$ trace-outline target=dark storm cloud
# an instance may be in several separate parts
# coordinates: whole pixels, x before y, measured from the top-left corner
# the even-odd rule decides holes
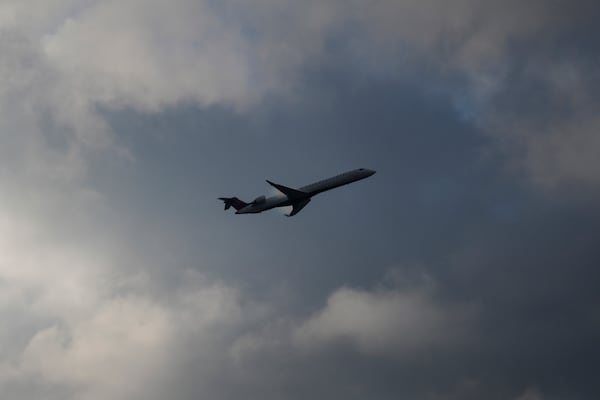
[[[593,245],[600,226],[593,202],[572,202],[544,196],[503,170],[502,158],[489,157],[490,142],[483,141],[476,128],[455,113],[451,103],[433,95],[423,96],[418,88],[400,85],[366,85],[347,92],[352,76],[345,80],[327,85],[317,79],[319,90],[337,94],[324,109],[319,96],[306,98],[310,107],[287,109],[278,105],[250,118],[230,115],[223,111],[177,113],[166,117],[178,120],[180,139],[148,131],[154,122],[140,128],[155,138],[144,152],[153,158],[161,154],[169,160],[157,187],[145,185],[146,197],[164,203],[158,192],[177,193],[194,177],[203,187],[186,199],[179,198],[175,208],[190,207],[189,238],[204,237],[201,249],[186,256],[191,260],[200,255],[221,261],[224,253],[237,262],[217,262],[219,274],[262,293],[261,297],[282,299],[279,289],[287,291],[276,321],[246,333],[256,354],[244,360],[241,380],[263,396],[281,389],[289,398],[300,385],[303,395],[326,397],[331,389],[330,370],[337,370],[335,388],[351,397],[373,392],[384,398],[403,393],[425,398],[475,398],[479,397],[516,398],[527,391],[548,397],[589,398],[597,391],[586,366],[598,357],[590,349],[598,329],[594,314],[600,299],[596,296],[598,254]],[[291,342],[295,324],[317,311],[327,313],[326,298],[342,285],[363,288],[375,296],[382,277],[394,267],[411,277],[426,273],[436,282],[435,299],[443,304],[466,305],[478,310],[469,324],[468,345],[418,352],[421,361],[394,357],[383,362],[372,355],[361,356],[361,345],[348,344],[303,355]],[[267,188],[258,180],[248,183],[247,174],[277,179],[285,184],[303,184],[312,170],[316,180],[320,171],[334,162],[342,169],[356,160],[379,171],[365,191],[333,192],[314,201],[301,218],[281,226],[279,214],[265,215],[258,222],[209,212],[218,194],[244,194],[249,198]],[[215,218],[230,228],[202,236],[202,225]],[[131,130],[131,119],[122,115],[116,131]],[[281,378],[272,387],[264,377],[274,374]],[[276,168],[272,165],[303,165],[302,169]],[[341,387],[360,376],[348,393]],[[566,363],[581,365],[581,369],[560,367]],[[207,137],[202,132],[217,134],[219,138]],[[213,167],[222,171],[215,180]],[[281,289],[267,288],[278,281]],[[339,335],[353,338],[352,330]],[[554,378],[559,372],[563,378],[558,383]],[[330,132],[344,132],[343,139]],[[253,173],[239,173],[248,166]],[[328,334],[335,344],[337,333]],[[176,213],[164,221],[173,223]],[[344,332],[342,319],[336,327]],[[361,211],[347,214],[358,205]],[[328,224],[319,221],[327,214]],[[309,155],[311,164],[302,162]]]
[[[484,119],[490,130],[508,147],[508,151],[520,155],[513,158],[522,170],[531,174],[535,182],[547,188],[556,188],[574,181],[592,186],[597,185],[597,170],[596,159],[593,155],[599,146],[595,128],[598,124],[596,114],[600,104],[597,94],[599,79],[596,69],[598,44],[591,40],[595,31],[593,20],[597,12],[589,3],[575,3],[572,10],[565,10],[568,16],[557,21],[555,29],[547,29],[527,40],[517,41],[506,60],[507,72],[504,83],[493,97],[489,111]]]
[[[597,133],[596,6],[591,2],[538,1],[530,2],[435,1],[309,2],[295,4],[260,0],[253,2],[103,2],[92,5],[67,0],[47,3],[7,2],[0,10],[0,20],[11,35],[0,36],[0,71],[1,129],[25,135],[0,137],[6,159],[1,178],[0,238],[5,247],[0,260],[0,313],[7,321],[0,358],[0,387],[11,398],[144,399],[162,398],[273,399],[315,398],[516,399],[594,399],[600,391],[592,372],[600,357],[594,346],[600,329],[598,283]],[[276,212],[251,217],[224,213],[215,198],[226,194],[248,199],[270,190],[263,178],[297,187],[358,166],[378,170],[372,178],[320,196],[298,216],[287,220]]]

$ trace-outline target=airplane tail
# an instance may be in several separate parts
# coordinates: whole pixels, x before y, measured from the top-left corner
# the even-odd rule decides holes
[[[218,198],[218,199],[223,201],[224,203],[224,210],[228,210],[229,208],[233,206],[236,210],[239,210],[244,207],[248,205],[248,204],[241,200],[236,197],[227,198],[223,197]]]

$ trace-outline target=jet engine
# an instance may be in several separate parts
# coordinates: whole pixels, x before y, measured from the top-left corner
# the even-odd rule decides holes
[[[261,204],[265,202],[266,201],[266,197],[263,195],[258,197],[253,201],[253,204]]]

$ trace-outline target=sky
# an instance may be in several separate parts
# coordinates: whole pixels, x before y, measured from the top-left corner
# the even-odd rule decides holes
[[[599,398],[600,276],[600,94],[598,6],[595,1],[373,0],[308,0],[303,2],[266,0],[0,0],[0,391],[3,399],[93,400],[248,399],[582,400]],[[265,178],[295,188],[361,166],[378,171],[373,177],[318,196],[297,217],[285,218],[279,209],[256,215],[233,215],[216,197],[235,196],[247,201],[272,191]]]

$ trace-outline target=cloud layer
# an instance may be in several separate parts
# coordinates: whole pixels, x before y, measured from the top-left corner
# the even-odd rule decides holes
[[[458,345],[468,334],[474,334],[474,330],[471,312],[463,309],[435,303],[429,288],[418,287],[402,291],[387,291],[371,292],[342,288],[333,293],[328,300],[326,307],[300,326],[295,334],[295,339],[300,347],[313,348],[332,341],[348,341],[364,353],[373,354],[406,357],[419,353],[424,349],[431,351],[439,346]]]
[[[71,142],[61,162],[78,163],[78,145],[106,141],[106,126],[96,108],[126,108],[155,112],[184,103],[203,105],[221,104],[244,110],[267,95],[291,95],[303,71],[330,62],[332,55],[343,57],[368,75],[407,79],[419,77],[417,71],[427,69],[429,83],[452,93],[462,110],[480,123],[481,129],[509,145],[507,153],[539,183],[548,186],[576,180],[595,183],[598,178],[592,153],[598,147],[593,133],[597,103],[594,89],[598,78],[587,55],[564,52],[562,43],[586,23],[593,8],[589,2],[564,3],[559,1],[505,2],[501,7],[475,0],[465,0],[449,4],[435,0],[415,2],[380,1],[370,2],[309,1],[299,5],[261,0],[250,3],[231,0],[217,4],[207,1],[107,1],[96,3],[64,0],[49,2],[4,2],[0,14],[2,23],[2,101],[4,113],[24,114],[19,121],[37,120],[44,114],[60,129],[72,130],[77,142]],[[548,126],[539,114],[551,111],[552,104],[539,103],[540,113],[534,109],[514,115],[495,104],[502,96],[518,96],[519,86],[537,83],[557,101],[574,110]],[[15,103],[29,106],[12,111]],[[34,125],[17,129],[36,130]]]
[[[257,398],[397,398],[398,392],[416,399],[490,398],[543,399],[548,391],[574,399],[592,398],[597,387],[587,379],[594,355],[587,344],[598,330],[597,299],[592,291],[597,254],[593,249],[599,226],[593,205],[570,202],[569,194],[594,192],[600,179],[598,84],[595,3],[583,1],[488,2],[476,0],[362,1],[184,0],[170,1],[4,0],[0,8],[0,314],[5,322],[0,338],[0,390],[7,399],[72,399]],[[322,166],[356,159],[374,148],[380,152],[373,160],[386,166],[379,188],[387,197],[361,216],[350,205],[372,203],[372,197],[334,197],[334,210],[345,217],[335,226],[311,226],[301,220],[288,229],[273,223],[229,226],[197,205],[188,209],[172,198],[194,201],[211,197],[235,176],[252,167],[252,158],[286,157],[305,164],[309,154]],[[404,251],[434,277],[405,284],[372,285],[364,271],[396,264]],[[493,173],[452,153],[473,132],[503,164]],[[169,157],[170,141],[186,140],[180,120],[190,108],[201,117],[193,129],[202,147],[183,143]],[[230,263],[269,283],[258,291],[240,276],[219,279]],[[398,143],[429,150],[416,158],[428,160],[429,154],[449,155],[441,162],[415,163]],[[275,281],[274,275],[304,276],[319,270],[319,290],[300,281]],[[148,151],[152,127],[167,118],[159,152]],[[151,121],[126,134],[114,127],[119,114],[130,121]],[[341,96],[357,102],[334,121],[327,119]],[[454,125],[418,125],[406,115],[422,112],[428,121],[454,121]],[[553,382],[555,364],[576,365],[561,382]],[[306,124],[278,124],[292,108]],[[404,100],[396,85],[407,85],[421,97]],[[543,188],[566,192],[563,204],[556,204]],[[427,134],[433,126],[458,137],[454,140]],[[182,174],[199,166],[212,176]],[[515,196],[518,183],[523,172],[527,188]],[[200,226],[191,240],[186,222]],[[370,86],[380,89],[377,96],[362,96]],[[210,121],[230,120],[218,131]],[[205,156],[210,164],[188,163]],[[389,117],[403,111],[405,121]],[[407,114],[402,101],[415,105]],[[344,89],[332,84],[340,76]],[[218,176],[217,166],[231,172]],[[148,189],[136,178],[149,179]]]

